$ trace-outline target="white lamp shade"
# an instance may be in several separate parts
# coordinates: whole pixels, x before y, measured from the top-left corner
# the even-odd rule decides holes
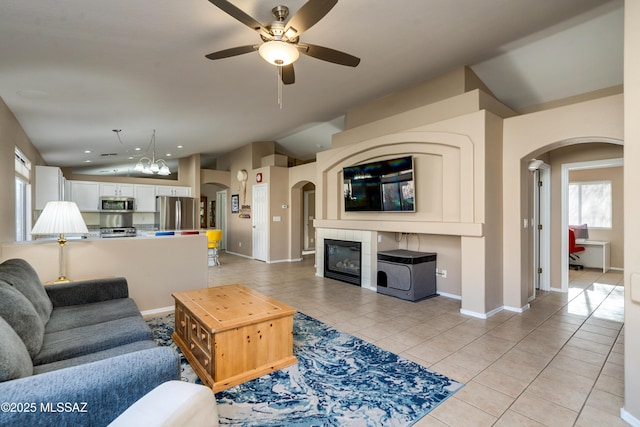
[[[277,40],[273,40],[262,44],[259,48],[259,53],[262,58],[273,65],[282,66],[288,65],[296,61],[299,57],[299,51],[293,44],[286,42]]]
[[[76,203],[67,201],[49,201],[39,217],[31,232],[32,235],[46,235],[69,234],[84,234],[89,232]]]

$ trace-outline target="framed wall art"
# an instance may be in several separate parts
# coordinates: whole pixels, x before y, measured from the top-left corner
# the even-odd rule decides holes
[[[239,213],[239,195],[237,194],[235,194],[231,196],[231,213]]]

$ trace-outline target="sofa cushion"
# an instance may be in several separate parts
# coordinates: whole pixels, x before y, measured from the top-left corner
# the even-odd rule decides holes
[[[27,349],[22,340],[8,323],[4,319],[0,317],[0,336],[2,340],[0,347],[0,382],[6,381],[29,376],[33,374],[33,365]]]
[[[143,340],[101,351],[81,356],[70,358],[55,362],[39,365],[33,367],[33,373],[38,374],[88,363],[106,359],[124,354],[147,349],[154,348],[158,346],[154,341],[148,340]]]
[[[96,324],[127,317],[136,316],[140,314],[138,308],[133,300],[129,298],[118,299],[94,303],[59,307],[55,308],[51,314],[49,321],[45,327],[45,333],[57,332],[78,327]]]
[[[79,327],[45,334],[42,349],[33,359],[34,366],[80,356],[112,348],[137,341],[151,339],[151,331],[141,316],[137,315],[130,317],[109,321],[98,324]]]
[[[23,294],[32,304],[41,319],[43,326],[47,322],[50,316],[53,306],[36,272],[28,262],[22,259],[10,259],[0,264],[0,279],[5,281]]]
[[[26,347],[32,359],[42,348],[45,327],[40,317],[31,303],[24,295],[15,288],[4,281],[0,279],[0,315],[10,326],[21,339]]]

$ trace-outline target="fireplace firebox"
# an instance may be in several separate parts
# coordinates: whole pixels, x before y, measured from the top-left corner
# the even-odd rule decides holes
[[[331,278],[359,286],[361,285],[361,242],[325,239],[324,242],[324,277]]]

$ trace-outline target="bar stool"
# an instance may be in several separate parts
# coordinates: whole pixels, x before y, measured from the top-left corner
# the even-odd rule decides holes
[[[218,229],[208,230],[207,229],[206,234],[208,241],[208,266],[220,266],[218,252],[222,238],[222,230]]]

